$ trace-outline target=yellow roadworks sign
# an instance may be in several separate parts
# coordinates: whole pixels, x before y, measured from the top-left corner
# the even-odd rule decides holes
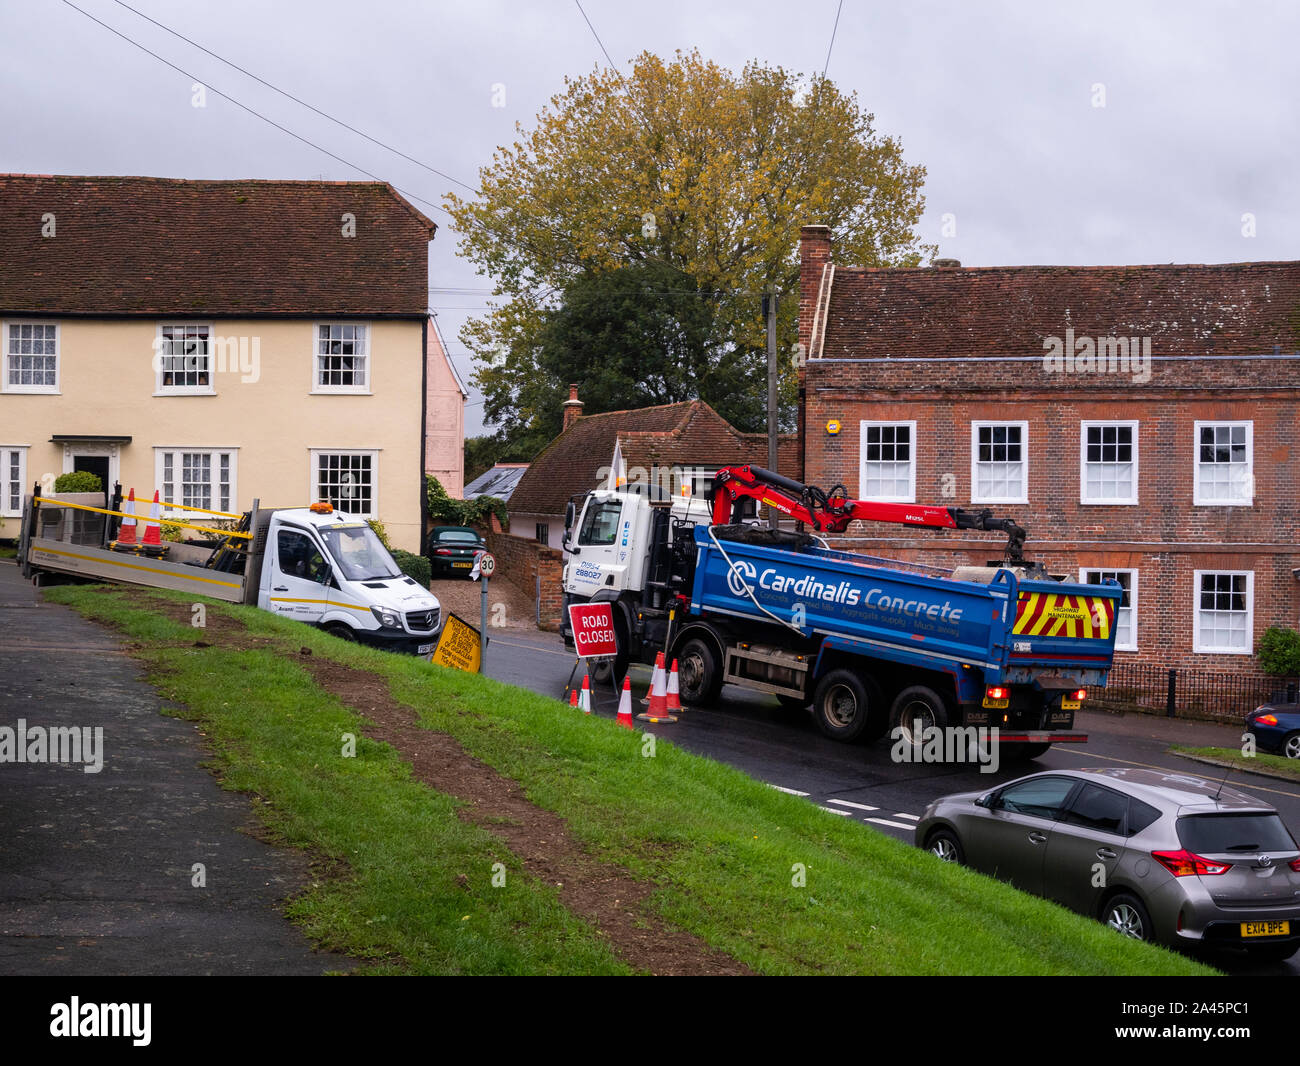
[[[449,614],[431,661],[440,665],[477,673],[480,669],[480,631],[453,614]]]

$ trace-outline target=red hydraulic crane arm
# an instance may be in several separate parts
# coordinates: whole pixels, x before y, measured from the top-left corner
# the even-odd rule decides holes
[[[925,528],[1000,530],[1008,534],[1007,555],[1014,561],[1021,561],[1026,532],[1011,519],[995,518],[989,510],[975,511],[958,508],[864,501],[849,499],[844,485],[836,485],[828,493],[757,466],[737,466],[721,468],[715,476],[712,519],[716,526],[730,523],[734,502],[746,497],[763,503],[808,525],[818,532],[841,533],[854,520],[888,522]]]

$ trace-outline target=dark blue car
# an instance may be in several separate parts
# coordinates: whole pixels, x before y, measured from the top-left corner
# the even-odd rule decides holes
[[[1255,737],[1258,750],[1282,755],[1288,758],[1300,760],[1300,703],[1276,703],[1260,706],[1246,718],[1246,730]]]

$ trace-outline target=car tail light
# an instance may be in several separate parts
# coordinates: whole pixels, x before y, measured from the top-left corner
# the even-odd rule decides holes
[[[1300,857],[1290,861],[1289,866],[1291,870],[1300,873]]]
[[[1005,699],[1009,698],[1009,688],[1002,686],[991,686],[986,689],[986,697],[989,699]]]
[[[1266,714],[1253,719],[1258,724],[1262,724],[1270,726],[1276,726],[1278,723],[1276,716],[1272,714]]]
[[[1152,852],[1152,857],[1158,861],[1176,877],[1196,875],[1220,875],[1225,873],[1231,868],[1231,864],[1216,863],[1198,856],[1184,849],[1176,851]]]
[[[453,554],[452,550],[447,548],[440,548],[435,550],[435,554],[440,555],[449,555]]]
[[[1073,693],[1073,699],[1080,701],[1086,700],[1087,695],[1087,690],[1083,688],[1080,688]]]

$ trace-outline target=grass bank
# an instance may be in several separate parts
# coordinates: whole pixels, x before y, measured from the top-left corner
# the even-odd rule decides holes
[[[532,803],[559,814],[589,853],[658,886],[647,903],[657,915],[762,973],[981,974],[1201,974],[1213,971],[1161,948],[1122,939],[1102,926],[818,809],[724,766],[603,720],[575,714],[559,702],[501,683],[353,645],[255,609],[209,603],[206,632],[168,621],[147,601],[155,595],[105,586],[49,589],[46,596],[127,633],[156,686],[210,732],[225,785],[254,793],[261,818],[283,841],[347,863],[294,904],[292,915],[325,944],[389,959],[387,968],[432,972],[618,972],[624,968],[594,931],[564,910],[549,887],[522,875],[508,878],[509,890],[487,887],[491,861],[518,866],[497,839],[456,819],[452,800],[412,780],[397,752],[360,738],[361,723],[299,665],[299,648],[373,674],[427,726],[453,735],[471,754],[520,784]],[[341,756],[340,736],[358,732],[355,758]]]

